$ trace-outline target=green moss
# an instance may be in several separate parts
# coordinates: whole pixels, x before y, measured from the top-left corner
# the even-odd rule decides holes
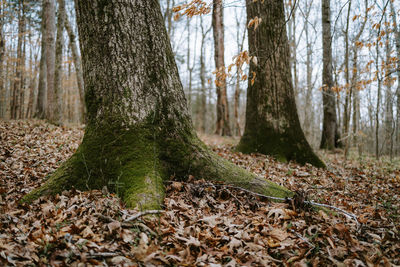
[[[106,124],[102,124],[101,128],[89,125],[86,130],[83,141],[77,152],[58,169],[51,176],[44,185],[24,197],[23,201],[31,201],[41,195],[57,194],[74,187],[79,190],[100,189],[106,185],[111,191],[116,193],[131,207],[138,205],[143,208],[158,207],[163,196],[163,188],[162,177],[165,177],[165,172],[159,162],[157,153],[155,153],[158,149],[151,130],[147,124],[133,129],[107,128]]]
[[[298,162],[300,164],[304,164],[309,163],[315,166],[324,168],[325,165],[312,150],[312,149],[307,142],[302,132],[297,133],[292,129],[288,129],[285,131],[277,132],[272,128],[267,125],[259,125],[254,129],[250,130],[247,128],[238,145],[236,150],[245,153],[260,153],[270,155],[274,157],[279,161],[283,162],[287,162],[291,160]]]

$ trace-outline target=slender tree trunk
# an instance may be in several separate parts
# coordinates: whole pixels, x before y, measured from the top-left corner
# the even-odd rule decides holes
[[[330,6],[330,0],[322,0],[322,14],[323,42],[323,72],[322,76],[323,82],[322,92],[323,106],[323,128],[321,141],[320,148],[323,149],[333,150],[337,145],[338,135],[337,133],[338,129],[336,113],[335,99],[335,95],[332,89],[333,85],[332,74],[332,42],[331,29]]]
[[[106,1],[102,0],[80,1],[76,0],[76,6],[86,92],[87,124],[83,141],[76,153],[59,168],[46,182],[43,186],[26,196],[23,200],[28,201],[41,195],[58,193],[73,186],[78,189],[110,187],[111,191],[118,193],[129,206],[144,208],[155,208],[160,206],[163,194],[163,180],[174,176],[178,179],[185,179],[190,175],[200,178],[224,181],[266,194],[285,196],[292,195],[287,190],[252,174],[219,157],[208,149],[197,137],[193,127],[174,57],[162,16],[158,0],[138,1]]]
[[[353,122],[353,126],[352,130],[353,134],[353,143],[358,149],[359,158],[362,154],[362,147],[359,143],[358,133],[359,129],[360,113],[360,104],[359,89],[357,85],[358,79],[359,79],[358,74],[358,46],[357,44],[365,28],[368,16],[369,9],[368,4],[368,0],[364,1],[365,10],[364,19],[361,26],[359,31],[355,37],[353,41],[353,57],[351,85],[351,90],[353,94],[353,114],[352,118]]]
[[[256,56],[259,60],[258,64],[250,63],[250,73],[257,75],[254,83],[249,79],[247,94],[246,122],[244,132],[237,149],[245,153],[256,152],[273,155],[279,160],[287,161],[292,160],[302,164],[309,163],[320,167],[325,166],[323,162],[314,154],[305,137],[301,128],[296,107],[290,65],[290,51],[286,32],[283,0],[277,0],[260,1],[246,0],[247,21],[257,16],[263,20],[256,30],[252,28],[248,29],[249,52],[251,56]]]
[[[376,70],[376,76],[378,84],[377,91],[377,96],[376,101],[377,101],[375,113],[375,156],[378,161],[380,156],[379,145],[379,136],[380,120],[379,122],[380,117],[379,115],[380,109],[381,95],[382,79],[379,74],[379,61],[380,55],[379,42],[376,42],[376,58],[375,62]]]
[[[394,30],[395,40],[396,51],[397,61],[396,66],[397,64],[397,75],[398,79],[396,91],[396,96],[397,100],[396,107],[396,127],[395,131],[396,145],[396,154],[400,156],[400,29],[398,24],[397,23],[397,17],[396,10],[395,10],[393,2],[390,1],[393,26]]]
[[[305,24],[306,48],[307,53],[306,60],[306,92],[305,96],[304,115],[304,124],[303,122],[304,132],[306,137],[309,141],[312,140],[312,115],[311,115],[313,107],[312,104],[312,92],[313,88],[312,75],[313,70],[312,61],[312,56],[313,52],[312,49],[312,45],[309,34],[309,25],[308,20],[311,9],[310,4],[306,1],[305,5],[306,11]]]
[[[201,36],[200,59],[200,70],[201,92],[201,99],[200,110],[199,115],[200,131],[204,133],[206,132],[206,122],[207,102],[207,87],[206,76],[205,55],[205,44],[207,35],[211,28],[210,28],[206,31],[203,24],[204,23],[203,18],[204,17],[200,17]]]
[[[55,0],[43,0],[44,15],[43,19],[44,19],[46,25],[44,35],[45,40],[45,44],[47,76],[47,101],[46,118],[52,123],[57,123],[55,114],[56,104],[57,106],[54,87],[55,63],[55,34],[56,30],[55,17]]]
[[[47,77],[46,55],[45,34],[44,36],[45,29],[45,25],[46,26],[44,22],[42,22],[42,27],[41,48],[41,53],[39,75],[38,92],[36,110],[35,117],[39,119],[43,119],[46,117],[47,101],[47,81],[46,77]]]
[[[212,20],[214,39],[214,53],[216,69],[225,71],[224,52],[224,30],[223,15],[222,0],[213,0],[213,9]],[[224,136],[230,136],[231,134],[229,122],[229,108],[227,96],[227,90],[226,79],[218,81],[216,85],[217,89],[217,113],[216,134]]]
[[[6,89],[3,77],[4,75],[3,71],[4,67],[5,55],[5,49],[6,45],[5,44],[5,40],[3,30],[4,22],[3,15],[4,17],[4,12],[2,4],[0,2],[0,118],[6,118],[6,108],[7,104],[6,99],[7,101],[6,93]]]
[[[345,159],[347,159],[350,145],[350,132],[349,130],[350,124],[351,104],[352,88],[350,85],[350,81],[349,58],[349,30],[350,18],[351,4],[351,0],[348,4],[347,20],[345,34],[345,60],[344,64],[345,68],[345,79],[346,83],[345,88],[345,101],[343,117],[343,132],[345,151],[344,150]]]
[[[58,7],[57,30],[56,43],[55,62],[54,85],[55,106],[54,107],[54,123],[61,125],[63,121],[63,99],[62,76],[62,68],[63,46],[64,41],[63,38],[64,27],[65,15],[65,0],[58,0]]]
[[[21,118],[21,112],[23,104],[23,80],[24,78],[23,69],[25,61],[24,52],[25,25],[25,16],[24,1],[20,0],[18,3],[18,30],[17,53],[17,57],[15,71],[15,78],[13,86],[12,96],[11,111],[11,119],[16,119]]]
[[[37,74],[38,70],[37,61],[38,54],[36,53],[33,59],[33,52],[31,48],[30,50],[30,61],[29,59],[30,65],[30,78],[29,85],[28,90],[29,88],[28,94],[29,92],[28,99],[28,103],[26,111],[25,118],[32,118],[33,114],[35,99],[35,90]],[[31,33],[29,33],[29,44],[31,41]]]
[[[82,71],[82,67],[81,61],[76,43],[76,39],[75,34],[72,28],[67,16],[65,16],[65,28],[68,34],[69,38],[69,45],[70,47],[75,68],[77,82],[79,95],[80,105],[79,107],[80,113],[81,118],[80,119],[81,122],[85,122],[85,116],[86,112],[85,108],[84,89],[84,83]]]

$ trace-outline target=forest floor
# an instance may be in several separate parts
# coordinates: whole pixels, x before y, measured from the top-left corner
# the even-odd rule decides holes
[[[371,158],[344,160],[342,154],[321,154],[328,166],[325,170],[293,163],[279,163],[269,157],[257,154],[249,155],[233,152],[232,148],[237,140],[212,136],[200,136],[219,155],[261,176],[281,184],[298,193],[297,202],[277,203],[237,188],[193,180],[186,183],[176,181],[166,184],[165,210],[159,216],[149,215],[125,207],[116,196],[105,191],[80,192],[76,190],[66,191],[61,195],[41,198],[29,205],[21,205],[17,202],[27,193],[41,184],[45,178],[76,150],[83,135],[83,129],[52,126],[40,121],[0,121],[0,266],[160,266],[379,266],[400,266],[400,162],[385,160],[377,161]],[[302,200],[308,200],[333,206],[355,215],[357,219],[347,216],[341,211],[334,213],[305,205]]]

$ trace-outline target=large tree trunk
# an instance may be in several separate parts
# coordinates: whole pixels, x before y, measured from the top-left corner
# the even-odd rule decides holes
[[[55,123],[56,121],[55,117],[56,101],[54,87],[55,61],[55,24],[55,0],[43,0],[44,18],[46,26],[44,34],[45,42],[46,61],[47,75],[47,102],[46,117],[50,122]]]
[[[330,6],[330,0],[322,0],[322,14],[323,42],[323,72],[322,76],[323,82],[322,92],[323,104],[323,128],[321,141],[320,148],[323,149],[333,150],[334,148],[338,146],[338,140],[339,140],[337,119],[336,115],[335,94],[332,90],[333,85],[332,72],[332,42],[331,29]]]
[[[247,95],[246,123],[244,133],[237,149],[245,153],[256,152],[273,155],[279,160],[294,160],[301,164],[310,163],[316,166],[324,166],[323,162],[314,154],[304,135],[300,125],[295,102],[291,71],[289,67],[289,46],[286,32],[283,0],[277,0],[259,1],[247,0],[246,4],[248,21],[257,16],[263,20],[257,29],[252,28],[248,29],[249,54],[258,58],[258,64],[250,63],[250,73],[256,76],[254,83],[249,79]]]
[[[44,185],[23,199],[29,201],[43,194],[55,194],[72,187],[83,190],[108,186],[110,190],[117,192],[128,205],[146,208],[159,206],[163,195],[163,180],[174,176],[178,179],[184,179],[191,175],[200,178],[226,181],[264,194],[284,196],[292,195],[286,189],[257,177],[214,154],[199,140],[193,128],[182,86],[163,20],[158,0],[141,1],[137,0],[116,1],[100,0],[76,1],[77,18],[82,55],[87,111],[87,124],[83,141],[75,154],[67,161],[48,179]]]
[[[214,40],[214,56],[216,68],[218,70],[224,70],[225,66],[224,59],[224,34],[223,13],[222,0],[213,0],[213,8],[212,21]],[[224,136],[230,136],[231,134],[229,122],[229,110],[227,94],[227,90],[226,79],[218,80],[216,85],[217,89],[217,113],[216,134]]]

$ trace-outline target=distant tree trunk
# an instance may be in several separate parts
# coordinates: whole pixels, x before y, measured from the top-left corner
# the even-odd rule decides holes
[[[64,42],[63,37],[64,30],[65,12],[65,0],[58,0],[58,9],[57,28],[55,60],[54,86],[55,105],[54,108],[54,123],[61,125],[63,121],[63,99],[62,76],[62,68],[63,46]]]
[[[224,55],[224,34],[223,13],[222,0],[213,0],[213,9],[212,20],[214,39],[214,53],[216,69],[220,70],[225,68]],[[224,79],[217,84],[217,113],[216,134],[224,136],[230,136],[231,134],[229,122],[229,108],[227,96],[227,89],[226,80]]]
[[[38,92],[36,110],[35,117],[39,119],[43,119],[46,117],[47,101],[47,78],[46,80],[47,75],[46,56],[45,34],[45,29],[46,25],[43,19],[42,23],[41,52],[39,75]]]
[[[33,60],[33,52],[31,48],[30,50],[30,61],[29,59],[30,65],[30,79],[28,89],[29,89],[28,94],[29,92],[28,99],[28,103],[26,111],[25,118],[32,118],[33,114],[35,97],[35,91],[37,72],[38,69],[37,64],[37,58],[38,54],[36,53]],[[32,35],[30,31],[29,32],[29,42],[30,44],[31,40]]]
[[[11,112],[11,119],[16,119],[21,118],[21,112],[23,101],[21,98],[23,95],[22,91],[23,89],[23,77],[24,79],[23,71],[24,61],[25,61],[23,48],[25,35],[25,14],[24,1],[20,0],[18,3],[18,30],[17,53],[17,57],[15,69],[15,76],[12,93]]]
[[[306,90],[305,94],[304,113],[304,120],[303,125],[304,129],[304,133],[306,137],[309,141],[312,140],[312,112],[313,108],[312,101],[312,93],[313,89],[312,74],[313,70],[312,61],[312,53],[313,55],[312,45],[309,34],[309,25],[308,20],[311,9],[310,4],[306,0],[305,5],[305,20],[304,25],[305,23],[306,49],[307,54],[306,59]]]
[[[259,60],[258,64],[250,63],[250,74],[256,73],[254,84],[249,78],[247,94],[246,122],[244,132],[237,149],[245,153],[256,152],[272,155],[282,161],[294,160],[301,164],[309,163],[319,167],[325,166],[312,150],[305,137],[301,128],[296,107],[289,60],[290,54],[289,45],[286,32],[283,0],[277,0],[259,1],[247,0],[246,5],[248,22],[256,16],[263,20],[256,30],[249,28],[248,33],[249,51],[251,56],[256,56]]]
[[[234,97],[234,123],[235,135],[241,137],[242,133],[241,134],[241,129],[239,121],[239,115],[240,95],[241,91],[240,86],[241,78],[240,71],[241,70],[237,69],[236,76],[235,90]],[[242,52],[246,35],[246,34],[247,24],[243,30],[242,36],[240,36],[241,20],[238,16],[238,14],[236,14],[236,26],[237,30],[236,35],[236,40],[238,48],[238,53]]]
[[[400,153],[400,29],[398,24],[397,23],[397,18],[396,11],[395,9],[392,1],[390,1],[393,26],[395,37],[396,54],[397,58],[397,75],[398,79],[396,93],[397,102],[396,105],[396,128],[395,132],[396,144],[396,154],[399,155]]]
[[[7,102],[6,89],[3,77],[4,76],[3,72],[4,66],[5,56],[5,40],[3,30],[4,21],[2,17],[4,16],[4,13],[2,4],[0,2],[0,118],[6,118],[6,110]]]
[[[392,70],[389,64],[391,57],[391,48],[389,34],[390,33],[386,34],[385,51],[386,56],[385,76],[386,77],[384,81],[386,83],[385,106],[385,153],[389,155],[391,160],[393,156],[393,130],[394,132],[393,123],[393,98],[391,82],[391,74],[390,74]],[[388,23],[385,15],[385,24]]]
[[[68,34],[69,38],[69,45],[70,47],[75,68],[77,82],[79,95],[80,104],[79,108],[80,114],[80,120],[81,122],[85,122],[85,116],[86,112],[85,108],[84,89],[84,83],[82,71],[82,67],[81,60],[79,55],[77,46],[76,41],[76,37],[67,16],[65,16],[65,28]]]
[[[203,21],[203,17],[200,17],[201,36],[200,59],[200,70],[201,92],[201,101],[199,114],[198,118],[199,118],[200,127],[199,127],[201,132],[205,133],[206,131],[206,123],[207,101],[207,85],[206,76],[205,55],[205,47],[206,37],[211,28],[207,30],[204,29]]]
[[[330,6],[330,0],[322,0],[322,14],[323,42],[323,71],[322,75],[323,83],[322,91],[323,107],[323,127],[320,148],[323,149],[333,150],[334,148],[338,146],[339,135],[338,134],[338,127],[336,113],[335,94],[332,90],[333,85],[332,74],[332,42],[331,29]]]
[[[47,75],[47,101],[46,118],[52,123],[57,123],[55,115],[56,104],[57,106],[54,87],[55,61],[55,34],[56,30],[55,17],[55,0],[43,0],[44,15],[43,20],[44,18],[46,26],[44,34],[45,42],[46,61]]]
[[[24,197],[23,201],[29,201],[42,195],[59,193],[66,189],[74,187],[80,190],[109,186],[110,190],[119,194],[129,207],[159,208],[164,194],[163,181],[173,176],[179,179],[187,179],[188,175],[200,178],[223,181],[265,194],[287,197],[293,194],[281,187],[258,177],[219,157],[208,149],[197,137],[193,127],[174,57],[162,16],[158,0],[138,1],[114,1],[96,0],[84,1],[76,0],[77,19],[82,55],[88,115],[84,138],[76,153],[48,178],[43,186]]]
[[[350,18],[351,4],[351,0],[348,4],[347,19],[346,19],[345,42],[345,57],[344,61],[345,73],[345,79],[346,83],[345,88],[345,101],[343,117],[343,132],[345,152],[344,153],[346,159],[347,159],[350,145],[350,132],[349,130],[350,124],[351,104],[352,88],[350,85],[350,81],[349,58],[349,30]]]
[[[381,95],[382,79],[379,74],[380,70],[379,69],[379,61],[380,55],[379,42],[377,41],[375,46],[376,50],[376,58],[375,62],[376,70],[376,76],[378,84],[377,91],[377,96],[376,101],[377,101],[375,113],[375,156],[377,160],[378,160],[380,156],[379,145],[379,138],[380,118],[379,114],[380,110]],[[378,30],[378,34],[379,36],[379,32]]]
[[[353,94],[353,118],[352,116],[353,124],[353,130],[352,128],[353,136],[353,144],[358,147],[358,153],[360,158],[362,153],[361,144],[359,144],[358,133],[359,129],[360,111],[360,104],[359,89],[357,85],[358,79],[359,79],[358,74],[358,46],[357,44],[365,28],[368,16],[369,9],[368,4],[368,0],[364,0],[365,12],[364,19],[359,31],[353,41],[353,57],[352,72],[351,85],[351,90]]]

